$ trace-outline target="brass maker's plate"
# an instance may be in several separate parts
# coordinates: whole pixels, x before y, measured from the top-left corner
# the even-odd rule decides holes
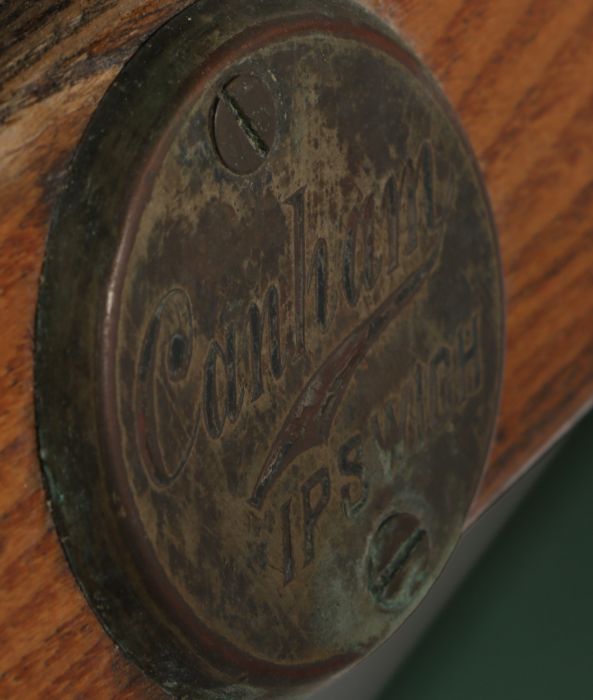
[[[401,623],[435,580],[455,545],[486,460],[497,410],[503,340],[501,275],[495,231],[475,161],[451,111],[427,71],[389,30],[358,8],[345,2],[245,3],[206,1],[186,11],[163,29],[128,64],[104,98],[78,150],[51,230],[39,304],[36,355],[37,408],[42,462],[57,524],[70,564],[93,608],[120,647],[171,692],[209,698],[271,698],[326,678],[366,654]]]

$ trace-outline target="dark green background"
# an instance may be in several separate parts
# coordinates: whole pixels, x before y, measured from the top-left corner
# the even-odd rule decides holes
[[[484,557],[464,583],[404,666],[386,689],[380,700],[531,700],[593,700],[593,413],[575,430]]]

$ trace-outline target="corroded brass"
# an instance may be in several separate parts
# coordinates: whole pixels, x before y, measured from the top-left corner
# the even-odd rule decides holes
[[[41,457],[57,525],[71,566],[94,609],[122,649],[172,693],[207,698],[264,698],[301,690],[354,663],[389,635],[413,609],[439,573],[456,543],[486,459],[497,410],[503,341],[501,276],[494,225],[473,156],[444,98],[422,65],[385,26],[349,2],[247,2],[207,0],[184,12],[160,32],[128,64],[104,98],[73,161],[68,186],[53,221],[39,303],[36,361],[37,401]]]

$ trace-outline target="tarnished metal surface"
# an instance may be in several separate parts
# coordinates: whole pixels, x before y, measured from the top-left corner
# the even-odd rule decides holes
[[[40,299],[37,346],[37,386],[41,455],[56,518],[71,565],[95,610],[120,646],[173,693],[214,698],[275,697],[323,679],[363,656],[396,628],[430,587],[455,545],[485,461],[496,414],[502,354],[502,295],[495,232],[474,160],[439,91],[415,58],[375,20],[348,3],[273,3],[211,2],[200,3],[160,32],[125,69],[97,112],[73,165],[70,183],[53,223]]]

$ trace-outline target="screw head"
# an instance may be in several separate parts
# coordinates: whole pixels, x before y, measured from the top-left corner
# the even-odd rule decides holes
[[[380,607],[388,609],[403,609],[409,605],[419,592],[428,573],[430,549],[429,536],[416,516],[408,513],[395,513],[386,518],[378,528],[372,540],[369,555],[369,590]]]
[[[276,129],[276,110],[273,96],[270,90],[258,77],[251,75],[240,75],[235,77],[221,89],[214,106],[213,121],[213,140],[218,155],[227,168],[236,174],[245,175],[255,172],[267,158],[273,145]]]

